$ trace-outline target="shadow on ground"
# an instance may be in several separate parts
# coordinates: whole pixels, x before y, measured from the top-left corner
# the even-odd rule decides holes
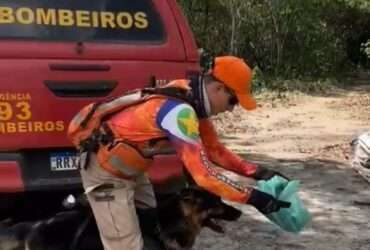
[[[370,248],[370,226],[369,222],[370,214],[370,185],[350,169],[346,163],[312,158],[308,159],[279,159],[264,155],[242,155],[249,160],[282,172],[290,177],[301,181],[300,196],[311,213],[313,220],[302,234],[296,235],[284,232],[270,222],[250,206],[238,206],[246,214],[238,222],[227,224],[227,233],[221,236],[204,229],[195,249],[210,249],[237,250],[241,249],[262,250],[277,250],[282,249],[286,250],[301,249],[324,250],[364,250]]]

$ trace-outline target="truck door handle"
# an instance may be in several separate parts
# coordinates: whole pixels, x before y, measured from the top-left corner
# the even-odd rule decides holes
[[[87,81],[85,80],[67,81],[45,80],[44,83],[48,88],[51,91],[58,97],[101,97],[106,96],[114,90],[118,83],[118,81],[112,80],[99,80]]]
[[[50,70],[55,71],[108,71],[112,68],[111,67],[110,65],[98,64],[59,64],[55,63],[57,64],[50,64],[49,66]]]

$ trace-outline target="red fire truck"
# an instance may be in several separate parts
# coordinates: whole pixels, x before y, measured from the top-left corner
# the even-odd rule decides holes
[[[136,1],[94,0],[66,0],[62,1],[50,0],[3,0],[0,4],[0,214],[4,217],[16,209],[36,206],[37,197],[56,197],[81,187],[75,152],[66,137],[66,131],[69,121],[81,107],[91,102],[117,96],[131,89],[162,83],[172,79],[183,78],[199,70],[199,57],[192,33],[178,5],[175,0],[144,0]],[[156,164],[160,166],[178,163],[174,156],[167,155],[157,159]],[[154,182],[159,177],[154,167],[152,175]]]

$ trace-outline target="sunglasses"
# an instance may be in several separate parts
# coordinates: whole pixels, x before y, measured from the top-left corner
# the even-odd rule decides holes
[[[230,96],[228,101],[229,105],[234,106],[238,104],[239,102],[235,94],[234,93],[234,92],[227,88],[227,90]]]
[[[236,96],[235,95],[231,95],[233,96],[230,96],[229,101],[229,105],[234,106],[238,104],[239,102]]]

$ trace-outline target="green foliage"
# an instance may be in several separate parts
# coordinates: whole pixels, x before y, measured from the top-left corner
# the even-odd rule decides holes
[[[267,83],[267,80],[263,73],[257,65],[253,70],[253,75],[252,80],[253,84],[252,85],[253,87],[252,92],[255,93],[259,93],[264,91],[269,87]]]
[[[360,9],[360,10],[369,11],[370,13],[370,1],[368,0],[342,0],[342,2],[343,2],[349,6],[353,8]]]
[[[324,93],[332,87],[335,81],[331,79],[327,78],[323,79],[313,80],[291,80],[277,79],[272,81],[272,88],[270,88],[279,92],[283,92],[298,91],[302,93],[315,93],[320,94]]]
[[[254,16],[244,23],[241,30],[244,35],[244,51],[241,55],[254,60],[262,70],[274,76],[280,76],[294,78],[302,76],[318,76],[332,71],[336,61],[341,59],[343,55],[336,52],[343,51],[342,44],[339,44],[332,29],[320,17],[321,14],[320,9],[314,1],[279,0],[269,1],[257,1],[250,1],[249,16]]]
[[[369,59],[370,59],[370,38],[366,43],[362,44],[362,50]]]
[[[230,0],[179,0],[187,15],[191,26],[195,34],[198,46],[204,50],[206,55],[205,65],[209,65],[210,58],[216,55],[233,54],[244,58],[250,66],[257,69],[258,75],[255,79],[256,90],[271,87],[270,81],[266,81],[267,78],[280,79],[316,79],[335,75],[360,64],[368,65],[370,30],[370,0]]]
[[[202,49],[200,49],[200,64],[203,71],[206,72],[212,67],[214,57],[206,51]]]

